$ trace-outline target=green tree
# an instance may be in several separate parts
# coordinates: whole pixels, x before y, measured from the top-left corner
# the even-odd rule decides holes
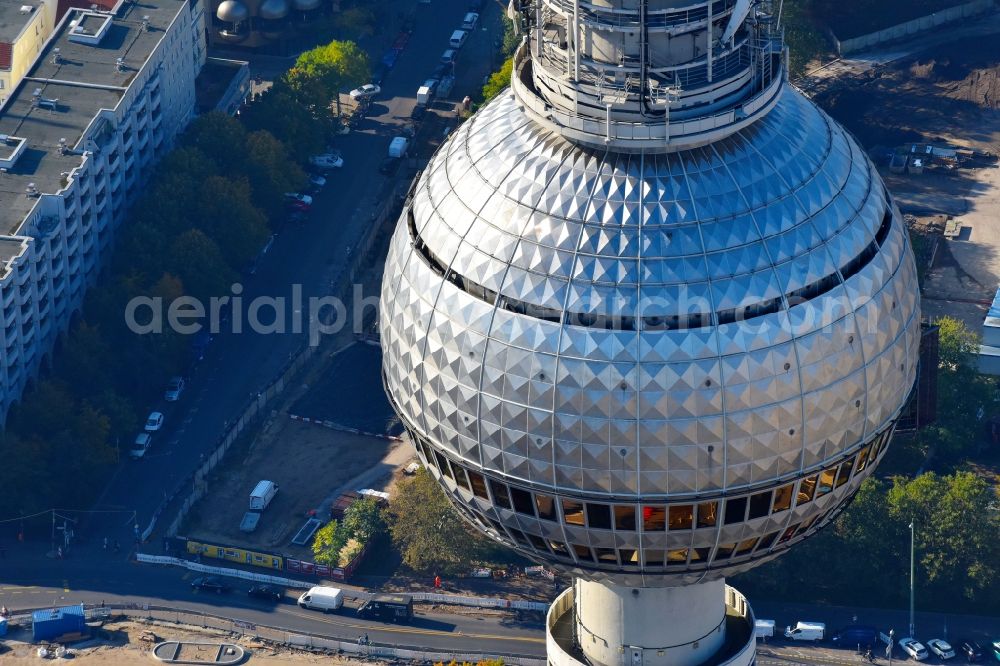
[[[381,508],[375,498],[367,497],[352,503],[345,512],[343,520],[343,526],[350,538],[354,538],[364,543],[368,542],[382,534],[386,528]]]
[[[911,480],[897,479],[887,495],[889,514],[902,522],[915,521],[915,540],[924,586],[945,599],[961,596],[971,601],[997,583],[997,565],[1000,560],[1000,521],[994,508],[998,494],[985,480],[969,472],[960,472],[950,476],[940,477],[930,472]]]
[[[486,103],[503,92],[506,88],[510,86],[513,66],[513,59],[509,58],[501,65],[500,69],[492,74],[482,90],[483,99]]]
[[[387,509],[389,531],[395,546],[401,553],[405,564],[415,571],[429,574],[437,572],[451,572],[468,565],[475,559],[479,545],[449,502],[442,490],[426,470],[421,469],[414,476],[399,483]]]
[[[980,338],[978,334],[968,329],[964,322],[951,316],[944,316],[937,319],[935,323],[939,328],[939,356],[941,367],[952,370],[971,366],[979,350]]]
[[[273,218],[281,213],[284,193],[301,189],[306,183],[306,174],[291,158],[285,146],[269,132],[259,129],[247,135],[247,162],[245,167],[247,172],[254,204]]]
[[[241,169],[246,157],[246,129],[239,120],[221,111],[213,111],[195,118],[183,135],[182,144],[199,150],[218,167],[218,173],[228,173]]]
[[[249,182],[244,179],[237,180],[220,176],[213,176],[203,181],[199,192],[197,214],[199,229],[214,241],[231,269],[239,272],[256,255],[269,236],[267,219],[261,210],[257,208],[252,200]]]
[[[362,84],[371,77],[367,54],[353,42],[335,40],[325,45],[316,47],[302,53],[285,75],[285,79],[291,91],[302,105],[317,111],[328,107],[332,100],[337,103],[337,115],[340,116],[340,106],[339,93],[346,88]]]
[[[206,301],[210,296],[224,294],[235,277],[217,244],[200,230],[191,230],[177,237],[173,242],[169,250],[168,263],[175,268],[175,272],[184,285],[186,293]]]
[[[271,133],[287,147],[291,157],[299,161],[303,161],[312,154],[317,153],[317,147],[324,145],[324,131],[323,120],[316,118],[294,95],[287,83],[279,80],[254,103],[250,105],[243,117],[249,130],[265,130]]]
[[[339,521],[332,520],[316,532],[312,546],[315,563],[336,567],[339,566],[341,552],[347,544],[350,537],[347,531]]]

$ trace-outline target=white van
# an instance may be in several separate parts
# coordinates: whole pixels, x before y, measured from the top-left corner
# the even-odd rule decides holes
[[[823,640],[825,635],[825,624],[816,622],[806,622],[800,621],[793,627],[786,627],[784,637],[791,640],[810,641],[814,642]]]
[[[463,19],[462,28],[469,31],[474,30],[478,21],[479,14],[474,12],[470,12],[465,15]]]
[[[342,590],[334,587],[320,586],[314,586],[300,596],[297,603],[300,607],[310,609],[321,610],[325,612],[329,612],[339,610],[343,605],[343,600],[344,596]]]
[[[450,47],[454,49],[460,49],[464,44],[469,34],[466,30],[455,30],[451,36],[449,43]]]
[[[773,638],[774,634],[774,630],[776,624],[774,620],[764,619],[755,619],[755,637],[759,639]]]

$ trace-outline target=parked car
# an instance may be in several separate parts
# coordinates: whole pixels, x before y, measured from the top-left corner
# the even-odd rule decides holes
[[[154,432],[160,430],[164,421],[164,416],[162,413],[153,411],[149,415],[145,423],[144,430],[147,432]]]
[[[449,65],[453,65],[455,62],[457,54],[457,50],[450,48],[444,51],[440,59],[440,64]]]
[[[297,193],[285,193],[284,196],[287,200],[295,202],[300,202],[310,206],[312,205],[313,201],[312,197],[308,195]]]
[[[448,63],[448,64],[443,63],[437,65],[433,71],[432,74],[431,80],[439,82],[445,77],[451,75],[454,68],[452,64]]]
[[[473,12],[480,13],[483,7],[484,0],[470,0],[468,7],[468,12]]]
[[[227,592],[229,589],[228,585],[220,578],[213,576],[202,576],[194,579],[191,583],[191,588],[204,591],[213,591],[217,593]]]
[[[286,201],[286,207],[289,211],[306,213],[311,210],[311,206],[301,201]]]
[[[181,377],[177,376],[170,379],[164,397],[165,401],[177,401],[185,388],[185,380]]]
[[[342,156],[332,153],[324,153],[326,154],[315,155],[310,158],[310,164],[315,167],[322,169],[341,168],[344,163]]]
[[[248,589],[248,596],[265,600],[277,603],[281,601],[284,595],[281,591],[268,585],[256,585]]]
[[[369,83],[361,86],[349,92],[351,98],[354,100],[368,99],[380,93],[381,89],[379,85],[373,83]]]
[[[969,663],[975,663],[981,661],[984,655],[984,649],[978,642],[971,640],[965,640],[959,645],[959,649]]]
[[[316,174],[312,174],[309,178],[310,185],[316,190],[323,188],[327,184],[327,180],[324,176]]]
[[[415,121],[419,121],[426,115],[427,109],[426,105],[416,104],[412,110],[410,115],[410,119]]]
[[[142,459],[150,447],[151,441],[151,436],[147,433],[143,432],[143,433],[138,434],[132,446],[129,451],[129,456],[133,459]]]
[[[955,657],[955,652],[950,644],[944,640],[935,638],[927,641],[927,648],[940,659],[945,660],[950,659]]]
[[[911,637],[900,638],[898,643],[901,649],[911,658],[917,661],[922,661],[926,659],[928,655],[927,649],[918,641]]]
[[[1000,661],[1000,639],[992,641],[992,646],[993,654],[996,660]]]
[[[479,14],[475,12],[470,11],[464,16],[462,25],[462,29],[472,31],[470,30],[474,30],[478,22]]]

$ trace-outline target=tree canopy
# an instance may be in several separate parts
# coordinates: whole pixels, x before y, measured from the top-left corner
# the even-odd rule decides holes
[[[285,75],[285,81],[298,102],[307,108],[321,109],[327,107],[344,89],[365,83],[370,78],[370,69],[367,54],[353,42],[335,40],[329,43],[303,52]]]

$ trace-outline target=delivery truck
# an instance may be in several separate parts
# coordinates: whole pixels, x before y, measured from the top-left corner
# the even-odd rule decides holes
[[[303,608],[330,612],[338,610],[343,607],[344,598],[343,591],[339,588],[327,586],[314,586],[302,594],[298,599],[298,605]]]

